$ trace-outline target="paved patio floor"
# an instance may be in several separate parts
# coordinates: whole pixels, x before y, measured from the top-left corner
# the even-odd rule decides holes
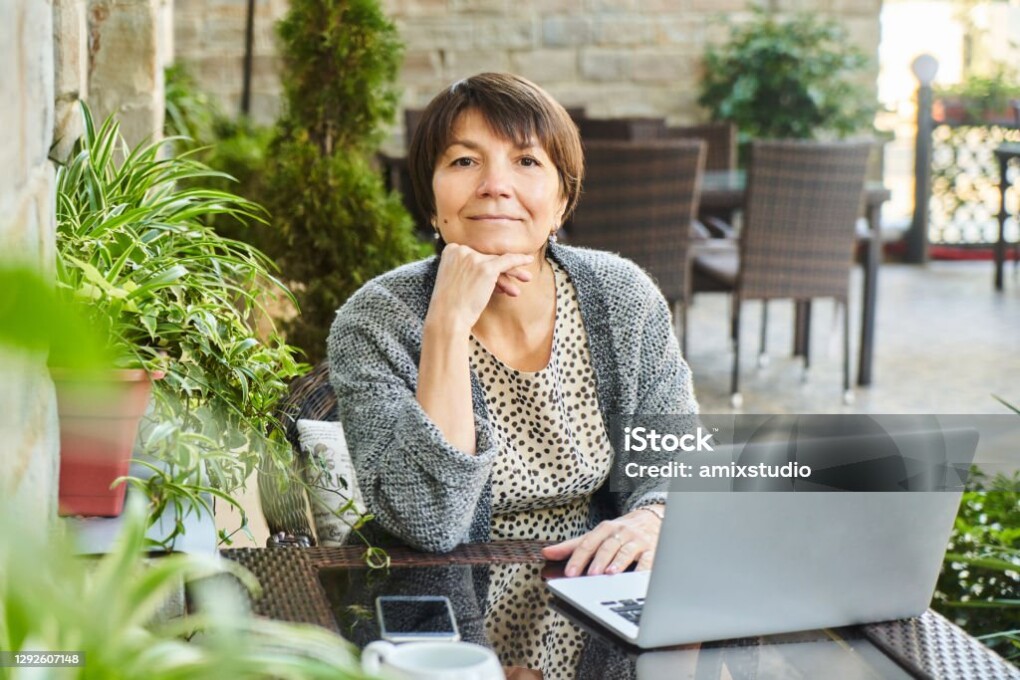
[[[831,301],[818,301],[814,306],[811,344],[812,365],[808,381],[803,383],[803,360],[791,358],[793,304],[782,300],[770,304],[768,330],[769,366],[757,368],[758,339],[761,317],[759,302],[746,303],[742,322],[741,383],[744,413],[1004,413],[1005,408],[991,397],[994,393],[1020,406],[1020,280],[1011,264],[1007,266],[1005,292],[995,293],[992,288],[992,265],[988,262],[934,262],[924,266],[886,264],[880,271],[873,386],[855,389],[856,403],[846,407],[842,400],[842,316]],[[728,338],[729,297],[721,294],[699,294],[689,312],[688,359],[703,412],[732,413],[729,403],[729,384],[732,361]],[[860,271],[856,269],[851,286],[851,331],[852,375],[856,377],[860,308]]]
[[[718,294],[698,295],[689,313],[688,360],[694,374],[695,388],[703,413],[735,413],[1003,414],[1007,435],[980,443],[975,461],[989,472],[1020,470],[1020,437],[1013,444],[1011,417],[1019,419],[991,396],[996,395],[1020,406],[1020,278],[1009,264],[1003,293],[992,291],[992,265],[988,262],[934,262],[924,266],[889,264],[881,267],[872,386],[854,389],[856,401],[848,407],[842,401],[842,316],[831,301],[815,302],[811,342],[812,366],[806,383],[802,361],[791,357],[793,304],[781,301],[770,303],[768,329],[769,365],[759,369],[756,362],[761,317],[760,303],[746,303],[742,333],[741,389],[744,407],[737,412],[729,406],[729,385],[732,360],[728,338],[729,296]],[[854,271],[851,292],[851,353],[854,381],[859,337],[860,271]]]

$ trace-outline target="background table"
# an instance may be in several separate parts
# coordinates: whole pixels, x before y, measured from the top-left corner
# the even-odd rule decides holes
[[[890,659],[906,672],[902,677],[945,679],[974,678],[1020,679],[1020,672],[938,614],[929,610],[920,618],[820,632],[816,635],[821,642],[831,639],[836,647],[853,655],[855,640],[863,641],[862,647],[880,649],[887,656],[872,660],[888,664]],[[333,612],[334,607],[319,576],[323,571],[364,569],[361,547],[325,548],[235,549],[222,551],[222,555],[248,568],[264,586],[264,596],[252,604],[255,613],[276,619],[316,624],[342,634],[349,639],[356,638],[349,630],[341,631]],[[612,673],[603,673],[602,678],[632,677],[644,661],[646,668],[653,662],[702,655],[724,661],[728,673],[736,680],[753,675],[734,675],[744,660],[777,650],[782,655],[784,644],[804,637],[777,636],[770,638],[755,638],[672,649],[678,656],[663,656],[661,651],[643,653],[620,643],[608,643],[616,661]],[[426,571],[430,567],[542,563],[540,552],[543,542],[510,541],[497,543],[464,545],[447,554],[420,553],[406,548],[390,548],[393,567],[409,567]],[[387,572],[380,572],[361,579],[386,593]],[[372,612],[363,612],[363,604],[349,608],[370,617]],[[724,677],[720,666],[719,674],[698,675],[711,679]],[[628,665],[621,668],[618,661],[625,658]]]

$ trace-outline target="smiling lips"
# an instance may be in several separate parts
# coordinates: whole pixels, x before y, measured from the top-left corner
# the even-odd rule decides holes
[[[520,218],[513,217],[508,215],[496,214],[483,214],[481,215],[475,215],[468,218],[473,221],[521,221]]]

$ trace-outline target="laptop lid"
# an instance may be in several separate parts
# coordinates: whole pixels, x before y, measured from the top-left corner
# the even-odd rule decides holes
[[[807,491],[766,492],[687,491],[670,493],[636,643],[644,648],[865,623],[920,615],[929,605],[962,491]],[[971,429],[905,432],[894,436],[900,452],[945,451],[954,473],[969,466],[977,446],[977,433]],[[852,446],[864,451],[874,451],[867,438],[857,437]]]

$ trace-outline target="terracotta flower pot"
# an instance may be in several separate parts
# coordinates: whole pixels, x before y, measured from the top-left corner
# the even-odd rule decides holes
[[[145,370],[111,370],[101,378],[76,376],[72,373],[56,370],[50,370],[56,386],[60,429],[59,515],[116,516],[122,512],[126,489],[125,483],[110,489],[114,480],[127,474],[140,421],[147,408],[151,391],[151,379]]]
[[[933,120],[937,123],[944,123],[960,125],[996,125],[1010,127],[1020,125],[1020,113],[1013,102],[995,109],[984,108],[977,102],[972,102],[969,107],[966,100],[956,97],[936,99],[933,103],[932,112]]]

